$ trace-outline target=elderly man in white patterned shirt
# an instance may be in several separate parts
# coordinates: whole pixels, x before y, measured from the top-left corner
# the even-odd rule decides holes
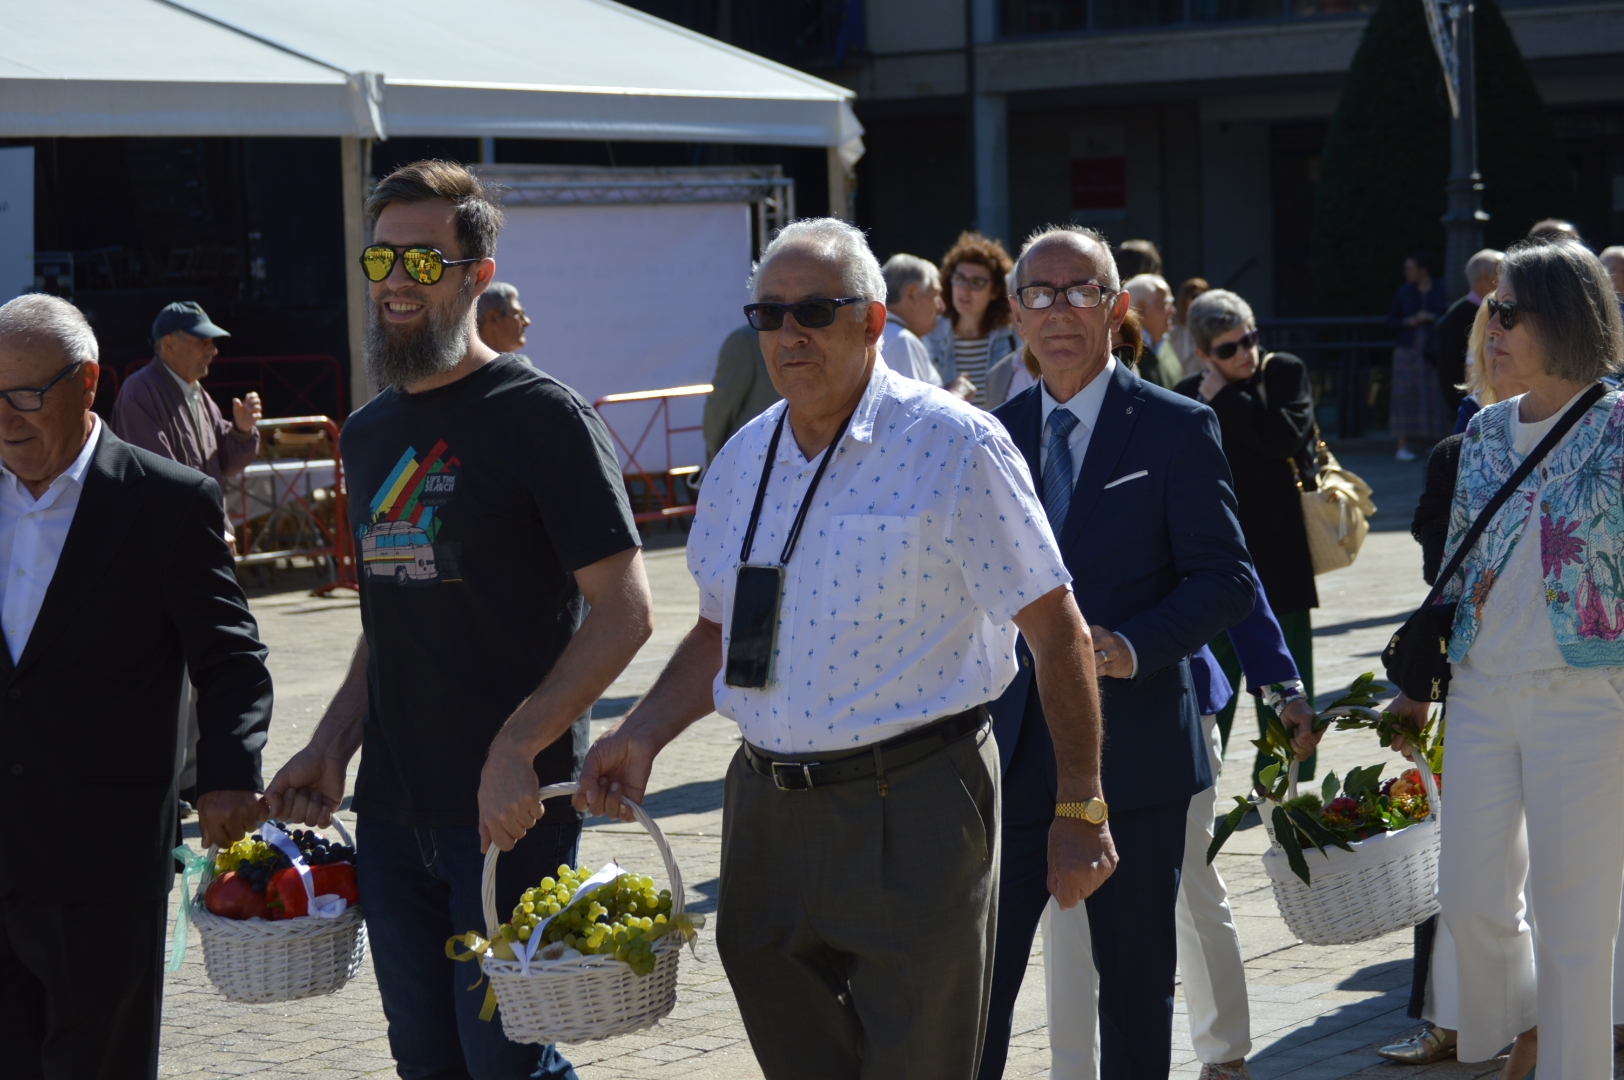
[[[999,423],[949,394],[890,372],[876,350],[885,322],[885,281],[861,233],[843,222],[821,218],[787,226],[762,255],[746,314],[758,332],[773,383],[785,399],[742,428],[710,465],[688,547],[689,567],[700,587],[700,616],[647,697],[591,748],[576,806],[630,819],[619,798],[642,799],[655,754],[713,708],[739,722],[744,743],[727,772],[717,945],[765,1077],[973,1076],[981,1053],[996,920],[999,763],[985,708],[1014,678],[1016,626],[1030,643],[1059,762],[1059,806],[1049,842],[1049,887],[1063,907],[1074,906],[1108,878],[1117,861],[1099,794],[1100,718],[1091,639],[1024,461]]]

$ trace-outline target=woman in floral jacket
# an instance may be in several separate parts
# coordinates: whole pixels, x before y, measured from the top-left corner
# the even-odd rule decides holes
[[[1443,815],[1440,890],[1443,919],[1456,940],[1460,998],[1459,1059],[1486,1061],[1516,1035],[1518,1041],[1499,1076],[1520,1080],[1539,1062],[1541,1080],[1611,1075],[1613,944],[1624,886],[1624,441],[1624,398],[1614,390],[1592,405],[1496,515],[1444,592],[1444,601],[1460,601],[1450,642],[1451,680],[1447,705],[1448,813]],[[1450,554],[1495,492],[1586,389],[1624,364],[1624,329],[1605,269],[1579,242],[1563,240],[1513,248],[1491,306],[1486,359],[1496,378],[1519,379],[1529,392],[1486,408],[1472,419],[1465,436],[1450,522]],[[1536,943],[1517,895],[1525,876],[1540,932]],[[1401,696],[1392,708],[1421,718],[1427,708]]]

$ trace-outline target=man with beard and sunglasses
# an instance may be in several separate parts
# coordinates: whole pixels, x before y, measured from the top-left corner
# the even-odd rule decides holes
[[[369,280],[365,361],[380,393],[348,419],[341,446],[361,581],[362,637],[348,673],[310,742],[276,775],[266,794],[273,815],[324,825],[343,799],[347,761],[361,749],[354,801],[359,884],[393,1054],[403,1077],[573,1078],[574,1070],[555,1048],[510,1043],[498,1017],[481,1022],[484,989],[444,951],[449,937],[485,927],[481,898],[482,852],[497,846],[496,907],[506,913],[522,891],[576,859],[581,820],[566,798],[541,803],[540,786],[574,780],[586,751],[590,708],[651,633],[651,599],[619,464],[602,420],[574,391],[508,354],[497,354],[475,333],[474,300],[492,282],[501,211],[478,179],[460,165],[427,160],[399,168],[379,184],[367,205],[375,235],[358,268]]]

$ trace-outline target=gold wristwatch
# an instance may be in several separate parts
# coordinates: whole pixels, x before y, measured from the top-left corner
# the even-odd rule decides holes
[[[1056,804],[1055,813],[1057,817],[1077,818],[1095,825],[1104,824],[1108,819],[1108,806],[1103,799],[1095,797],[1083,802],[1064,802]]]

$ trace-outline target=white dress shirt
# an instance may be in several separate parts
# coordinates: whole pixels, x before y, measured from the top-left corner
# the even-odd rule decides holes
[[[896,316],[888,313],[880,344],[881,351],[895,372],[934,386],[942,386],[943,382],[940,373],[930,358],[924,343]]]
[[[1101,371],[1077,393],[1064,403],[1059,403],[1051,396],[1045,382],[1040,392],[1042,400],[1040,451],[1040,470],[1047,469],[1049,434],[1049,416],[1057,408],[1067,409],[1077,417],[1078,423],[1073,426],[1067,440],[1071,453],[1073,486],[1079,477],[1092,433],[1097,424],[1103,401],[1118,362],[1114,356],[1110,356]],[[1138,669],[1137,654],[1132,644],[1125,636],[1118,634],[1128,649],[1132,665],[1129,677],[1136,676]]]
[[[790,753],[842,750],[881,740],[995,699],[1016,675],[1014,615],[1038,598],[1071,582],[1023,459],[999,421],[939,389],[899,376],[880,360],[817,490],[797,547],[787,564],[772,682],[762,690],[727,687],[724,668],[714,683],[715,709],[739,723],[744,739],[760,749]],[[712,460],[687,546],[688,566],[699,586],[701,616],[722,625],[725,656],[739,557],[773,430],[787,405],[780,401],[741,429]],[[775,564],[822,453],[809,461],[802,455],[786,420],[749,561]]]
[[[103,422],[92,412],[93,429],[82,450],[66,470],[54,479],[37,501],[14,473],[0,465],[0,567],[6,567],[0,587],[0,624],[13,664],[19,660],[32,630],[54,574],[80,499],[83,482],[93,457]]]
[[[1068,409],[1077,417],[1078,422],[1072,429],[1068,437],[1072,463],[1072,481],[1075,485],[1081,470],[1092,433],[1097,424],[1103,402],[1117,363],[1115,356],[1109,356],[1105,366],[1090,382],[1063,404],[1052,397],[1045,382],[1041,391],[1042,407],[1040,433],[1040,473],[1047,468],[1049,438],[1049,417],[1056,408]]]

